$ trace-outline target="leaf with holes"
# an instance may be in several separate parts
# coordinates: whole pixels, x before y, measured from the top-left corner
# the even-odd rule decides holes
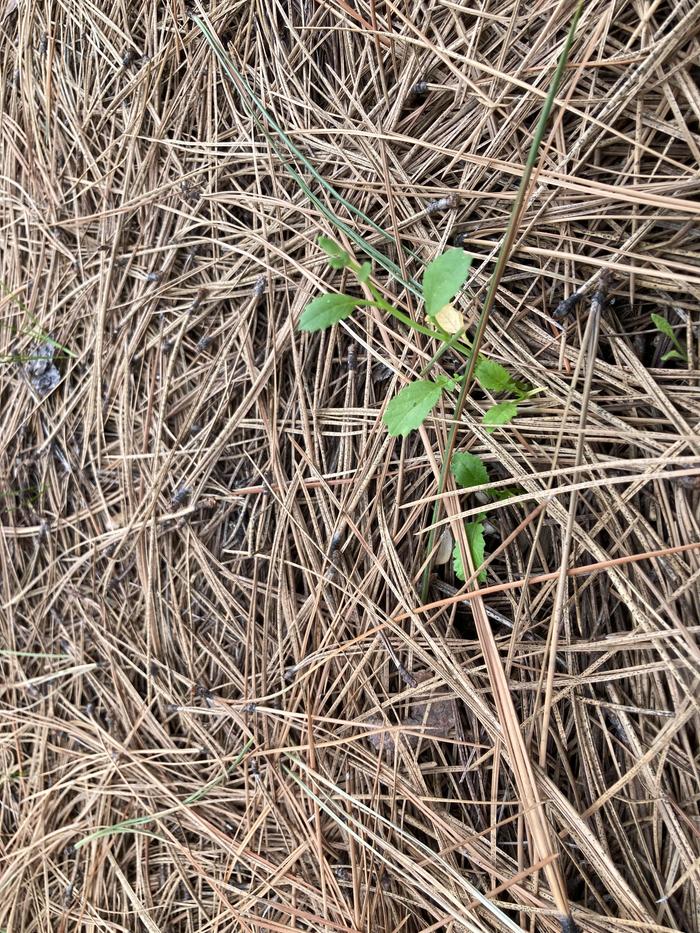
[[[299,330],[313,332],[325,329],[346,318],[352,313],[355,307],[365,305],[369,302],[346,295],[333,293],[319,296],[307,305],[302,314],[299,324]]]
[[[467,279],[472,260],[472,257],[460,249],[450,249],[436,258],[426,266],[423,277],[423,290],[426,313],[429,317],[433,317],[441,311],[461,289]]]
[[[418,380],[403,388],[387,407],[383,419],[391,436],[405,436],[420,426],[439,400],[443,390],[443,383],[426,380]]]
[[[452,458],[451,469],[452,474],[456,482],[463,488],[468,488],[483,485],[489,483],[489,477],[487,469],[485,465],[479,457],[468,452],[455,452]]]
[[[465,530],[472,560],[476,571],[483,564],[485,557],[484,516],[480,514],[476,521],[470,522],[465,525]],[[456,541],[453,552],[453,568],[456,575],[462,581],[466,580],[466,575],[459,543]],[[485,570],[479,573],[477,577],[478,582],[483,582],[488,578]]]

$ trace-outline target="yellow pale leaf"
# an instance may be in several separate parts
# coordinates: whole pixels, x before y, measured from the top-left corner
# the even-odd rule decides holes
[[[449,527],[446,526],[441,535],[438,548],[433,562],[437,565],[445,564],[451,557],[454,544],[452,534]]]
[[[454,334],[464,329],[464,320],[461,312],[456,309],[453,304],[448,303],[436,314],[435,319],[438,325],[447,333]]]

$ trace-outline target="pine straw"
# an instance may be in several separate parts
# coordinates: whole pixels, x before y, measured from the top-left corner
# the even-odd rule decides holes
[[[22,1],[3,21],[2,206],[2,659],[0,928],[9,931],[317,931],[559,930],[558,908],[529,833],[531,812],[520,795],[493,664],[503,672],[545,812],[574,917],[584,931],[693,931],[699,926],[698,619],[700,569],[698,499],[700,401],[698,363],[700,98],[696,87],[700,9],[695,3],[586,3],[527,206],[486,335],[485,352],[540,389],[510,428],[487,434],[479,424],[488,399],[473,391],[461,419],[457,446],[481,455],[497,488],[516,488],[516,499],[484,505],[475,495],[446,495],[447,515],[488,513],[490,551],[522,527],[491,561],[484,600],[461,600],[449,563],[435,567],[427,612],[419,606],[419,581],[452,402],[405,442],[388,439],[379,418],[387,401],[436,351],[429,340],[365,312],[321,336],[296,333],[298,314],[318,289],[343,287],[341,274],[328,271],[314,240],[335,214],[416,279],[424,262],[462,232],[477,262],[464,313],[480,308],[537,119],[571,20],[572,3],[239,2],[219,0],[207,13],[237,69],[308,161],[349,203],[401,244],[401,251],[304,174],[324,210],[298,188],[277,137],[253,118],[183,4]],[[589,299],[559,328],[551,309],[606,268],[612,273],[610,306],[585,338]],[[61,384],[45,398],[34,392],[20,362],[37,346],[37,328],[54,338]],[[651,311],[668,317],[689,357],[689,365],[659,361],[669,346],[648,321]],[[377,276],[405,311],[419,316],[417,298],[379,269]],[[487,661],[470,606],[482,604],[496,654]],[[429,200],[459,193],[458,209],[426,214]],[[429,84],[425,99],[410,92],[421,78]]]

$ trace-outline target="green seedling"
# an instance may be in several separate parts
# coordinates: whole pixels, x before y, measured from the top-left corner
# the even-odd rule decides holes
[[[670,339],[674,348],[668,351],[661,356],[661,362],[665,362],[669,360],[676,359],[686,363],[689,361],[686,353],[679,341],[672,326],[666,319],[659,315],[651,313],[650,317],[652,322],[659,332]]]
[[[486,485],[490,482],[489,470],[480,457],[465,451],[455,451],[450,466],[451,472],[457,486],[465,490]],[[465,530],[474,567],[478,569],[485,559],[485,514],[479,514],[476,519],[466,524]],[[456,576],[463,582],[466,578],[459,545],[455,543],[453,554],[453,566]],[[516,494],[512,488],[483,490],[488,497],[496,501],[504,501]],[[477,578],[479,582],[485,582],[488,573],[484,570],[479,573]]]
[[[451,471],[457,485],[464,489],[485,485],[490,481],[488,470],[481,458],[468,452],[458,451],[453,454],[451,465]],[[465,526],[466,535],[474,567],[478,569],[485,560],[485,538],[484,533],[485,515],[481,514],[474,521],[468,522]],[[466,578],[461,549],[456,541],[453,551],[453,568],[456,575],[463,582]],[[477,581],[482,582],[486,581],[487,576],[486,570],[478,574]]]
[[[415,322],[386,299],[371,279],[372,267],[368,261],[358,265],[344,248],[329,237],[320,236],[318,242],[333,270],[349,270],[369,292],[371,298],[362,298],[340,293],[329,293],[318,296],[308,304],[301,315],[299,329],[308,333],[323,330],[351,316],[357,308],[373,307],[388,314],[413,330],[436,339],[441,345],[422,375],[426,375],[433,365],[448,348],[468,358],[470,343],[464,336],[465,326],[461,313],[451,302],[466,284],[473,258],[460,249],[450,249],[437,257],[426,266],[423,276],[423,295],[428,326]],[[440,375],[432,379],[422,378],[404,387],[388,405],[383,419],[390,436],[405,436],[420,426],[439,402],[444,392],[453,390],[464,379],[463,374],[452,377]],[[517,401],[497,404],[486,412],[482,421],[490,428],[511,421],[517,412],[517,402],[527,397],[531,389],[516,382],[505,367],[480,355],[475,368],[475,378],[483,390],[493,393],[507,393],[515,396]]]

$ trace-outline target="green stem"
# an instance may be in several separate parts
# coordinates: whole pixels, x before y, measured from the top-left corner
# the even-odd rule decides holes
[[[454,348],[463,352],[462,347],[464,347],[466,351],[465,355],[469,352],[470,348],[469,343],[459,344],[460,338],[464,336],[464,330],[462,329],[447,339],[442,338],[443,342],[436,352],[421,372],[421,377],[426,376],[432,367],[449,349]],[[461,377],[458,377],[458,381],[461,381]]]
[[[584,0],[578,1],[558,64],[538,121],[524,170],[513,206],[506,235],[501,245],[483,308],[481,312],[468,363],[467,373],[462,384],[449,433],[438,482],[437,498],[434,506],[427,548],[428,555],[433,552],[437,533],[436,526],[440,516],[441,496],[445,488],[460,419],[471,385],[478,354],[500,282],[517,230],[532,172],[567,61],[583,6]],[[421,602],[427,600],[433,558],[429,558],[423,572],[421,584]]]
[[[407,315],[400,311],[382,297],[380,292],[371,282],[367,282],[366,285],[372,294],[374,304],[380,309],[386,312],[410,328],[420,333],[430,337],[434,337],[439,336],[436,331],[422,325],[414,321]]]
[[[429,328],[414,321],[410,317],[399,310],[384,298],[379,290],[370,280],[364,283],[372,295],[375,304],[379,309],[383,310],[410,328],[429,337],[441,340],[443,344],[436,355],[429,363],[427,368],[448,349],[453,346],[465,355],[469,352],[469,346],[465,344],[459,344],[454,342],[461,334],[454,335],[448,342],[437,329]],[[356,274],[360,267],[355,263],[350,263],[349,268]]]

